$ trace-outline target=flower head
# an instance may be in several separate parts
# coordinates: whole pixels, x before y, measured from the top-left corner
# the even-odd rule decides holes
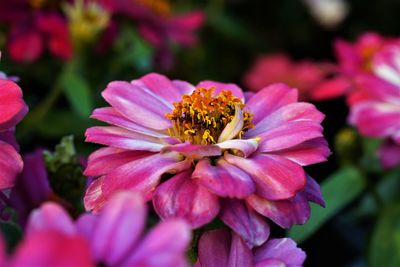
[[[284,227],[289,227],[294,223],[304,223],[309,216],[308,200],[323,204],[318,185],[306,175],[301,166],[324,161],[330,152],[323,137],[321,123],[323,116],[312,104],[297,102],[297,91],[282,84],[275,84],[258,92],[246,102],[240,88],[233,84],[204,81],[195,86],[183,81],[172,81],[160,74],[150,74],[131,82],[111,82],[102,94],[111,107],[96,109],[91,117],[110,123],[114,126],[94,127],[86,131],[87,141],[108,145],[90,155],[85,175],[100,177],[89,186],[85,199],[85,207],[89,210],[95,210],[102,206],[113,193],[122,189],[141,191],[147,200],[152,200],[156,211],[162,218],[183,217],[195,228],[211,222],[217,215],[228,225],[243,236],[250,246],[263,243],[269,229],[260,215],[266,216]]]

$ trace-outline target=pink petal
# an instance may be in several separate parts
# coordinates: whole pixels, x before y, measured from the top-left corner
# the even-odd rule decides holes
[[[246,159],[228,154],[225,154],[225,158],[227,162],[240,168],[249,174],[253,179],[256,184],[256,192],[267,199],[272,200],[278,200],[291,198],[298,192],[302,190],[306,184],[306,179],[304,171],[298,164],[279,156],[261,154],[248,159]]]
[[[249,267],[253,266],[253,256],[251,251],[241,239],[236,235],[225,229],[206,231],[200,238],[199,243],[199,262],[201,267],[217,267],[234,266]]]
[[[298,102],[296,103],[288,104],[276,110],[264,118],[256,124],[254,128],[249,130],[246,134],[246,136],[253,137],[264,133],[268,130],[281,126],[289,122],[312,121],[317,123],[321,123],[325,117],[322,113],[318,111],[314,105],[308,103],[302,102]]]
[[[185,81],[177,80],[173,80],[172,82],[175,87],[176,88],[180,91],[180,95],[191,94],[195,89],[195,87],[191,84]]]
[[[284,124],[273,129],[267,131],[259,136],[261,140],[259,147],[259,152],[270,152],[290,148],[312,139],[323,137],[323,129],[320,123],[315,122],[311,121],[295,121]]]
[[[251,194],[255,191],[255,186],[250,176],[243,171],[237,167],[228,163],[222,159],[218,160],[216,166],[211,165],[210,161],[207,159],[203,159],[197,163],[195,170],[192,175],[192,179],[196,179],[197,183],[205,187],[212,192],[219,196],[224,197],[230,197],[243,198]]]
[[[93,240],[95,231],[95,225],[97,222],[99,217],[98,216],[91,213],[84,213],[78,218],[76,222],[76,226],[78,234],[82,236],[87,240],[89,241],[89,243]]]
[[[268,86],[256,93],[249,101],[246,105],[245,109],[254,115],[252,121],[253,124],[256,124],[269,114],[283,106],[292,103],[297,102],[298,96],[297,90],[291,88],[284,84],[275,84]]]
[[[150,91],[146,90],[139,86],[134,85],[127,82],[116,81],[110,83],[102,94],[105,100],[120,113],[130,120],[138,124],[152,129],[161,130],[167,129],[171,126],[171,122],[164,116],[172,110],[172,104],[167,103],[162,99]]]
[[[101,189],[102,193],[107,197],[112,195],[115,192],[119,190],[128,190],[140,192],[144,197],[147,200],[151,199],[153,192],[156,188],[162,175],[166,173],[178,173],[191,167],[191,161],[182,160],[175,154],[169,153],[167,154],[155,154],[128,163],[107,174],[104,178]]]
[[[95,110],[91,116],[92,118],[117,126],[136,132],[147,135],[155,137],[167,137],[167,135],[157,131],[144,127],[133,122],[128,119],[119,113],[112,107],[107,107],[105,108],[100,108]]]
[[[188,221],[193,228],[197,228],[210,222],[217,216],[220,208],[217,196],[211,193],[203,187],[199,185],[190,177],[192,171],[186,171],[176,175],[160,185],[158,187],[153,198],[153,205],[158,215],[163,219],[174,218],[174,217],[183,218]]]
[[[390,141],[386,141],[383,145],[381,145],[378,151],[378,155],[383,168],[387,169],[400,165],[400,145]]]
[[[268,239],[270,231],[269,225],[267,224],[265,219],[243,203],[243,201],[231,199],[223,199],[222,206],[220,216],[221,220],[240,236],[245,242],[249,248],[253,248],[262,244]]]
[[[156,95],[163,98],[170,103],[177,102],[181,100],[183,92],[187,93],[188,86],[183,84],[183,82],[174,83],[165,76],[157,73],[151,73],[144,76],[137,80],[133,80],[131,83],[138,86],[145,88],[151,91]],[[175,85],[178,84],[178,87]]]
[[[186,250],[190,244],[191,235],[189,226],[184,222],[180,220],[169,220],[160,223],[150,231],[144,239],[135,250],[135,253],[124,262],[121,266],[137,266],[160,267],[180,267],[187,266],[186,261]]]
[[[17,249],[17,250],[9,266],[12,267],[28,266],[53,267],[69,267],[73,266],[86,267],[93,267],[95,265],[91,258],[88,244],[85,239],[79,236],[72,236],[66,235],[61,232],[45,231],[40,231],[33,233],[24,240]]]
[[[202,81],[199,83],[198,83],[196,87],[199,88],[207,88],[205,89],[215,88],[215,93],[218,94],[222,91],[231,91],[233,95],[244,101],[244,95],[242,89],[235,84],[231,83],[224,83],[213,81],[205,80],[207,81]]]
[[[102,186],[104,182],[104,176],[93,181],[88,187],[85,193],[84,199],[83,199],[85,210],[90,211],[96,212],[101,209],[101,208],[104,204],[106,200],[106,196],[103,193]]]
[[[291,227],[294,224],[303,224],[309,219],[310,215],[310,208],[307,200],[302,194],[298,194],[293,198],[285,200],[275,201],[270,201],[266,199],[255,194],[253,194],[246,199],[247,203],[259,213],[270,219],[281,227],[286,229]]]
[[[233,139],[234,138],[239,134],[243,127],[244,123],[243,111],[239,106],[235,106],[235,114],[232,120],[225,127],[221,133],[217,141],[218,143]]]
[[[205,157],[216,156],[220,156],[222,152],[220,148],[216,145],[199,145],[187,143],[180,143],[182,144],[178,144],[171,146],[165,146],[161,151],[161,153],[173,152],[177,152],[183,155],[188,158],[193,159],[200,159]]]
[[[131,251],[137,242],[145,226],[146,210],[143,200],[140,195],[126,192],[120,192],[113,195],[113,196],[104,207],[99,214],[98,220],[94,227],[91,243],[90,241],[92,251],[94,258],[97,262],[103,262],[111,266],[113,266],[124,259]]]
[[[312,100],[318,101],[325,100],[342,96],[350,90],[352,85],[350,80],[340,76],[333,78],[322,83],[310,92],[310,96]]]
[[[22,171],[23,163],[22,159],[15,149],[10,145],[1,141],[0,142],[0,175],[1,173],[0,180],[0,190],[12,187],[15,183],[18,174]]]
[[[86,135],[86,141],[105,145],[120,148],[134,150],[145,150],[154,152],[158,152],[165,146],[162,140],[158,138],[134,132],[121,128],[117,127],[105,126],[98,126],[96,127],[92,127],[86,130],[85,137]]]
[[[37,60],[41,55],[43,51],[44,45],[43,40],[40,33],[35,26],[27,30],[23,23],[20,23],[15,26],[11,28],[11,31],[8,37],[8,52],[11,59],[17,62],[22,63],[31,63]]]
[[[387,82],[384,80],[380,79],[376,76],[372,75],[360,75],[356,77],[356,85],[360,88],[362,93],[366,93],[372,100],[376,100],[384,102],[388,102],[397,101],[394,99],[400,99],[399,91],[399,87]],[[379,90],[376,89],[379,88]]]
[[[396,104],[392,104],[380,102],[373,102],[368,101],[364,102],[360,102],[359,104],[355,104],[351,109],[349,120],[350,123],[357,126],[359,130],[363,135],[371,137],[387,137],[400,130],[400,106]]]
[[[146,156],[150,156],[152,153],[145,151],[134,151],[121,149],[110,147],[106,147],[98,149],[89,156],[88,163],[87,167],[84,172],[84,175],[89,176],[100,176],[106,174],[122,165],[127,163],[141,158]]]
[[[191,238],[191,234],[189,226],[183,220],[169,220],[160,223],[150,231],[141,243],[136,248],[134,254],[130,257],[121,265],[126,267],[135,266],[160,267],[181,267],[188,266],[186,262],[186,250],[188,249]]]
[[[296,243],[292,239],[288,238],[283,238],[279,239],[271,239],[265,244],[259,248],[255,250],[255,254],[254,258],[256,263],[268,259],[278,259],[284,262],[285,266],[289,266],[298,267],[302,266],[306,258],[306,254],[299,248],[298,248]]]
[[[286,149],[275,151],[273,153],[291,160],[302,166],[305,166],[321,162],[326,161],[328,156],[331,154],[327,141],[322,137],[318,137],[320,138],[315,138],[304,142],[300,144]]]
[[[22,92],[19,86],[15,83],[13,81],[0,79],[0,131],[4,131],[9,128],[13,127],[19,122],[20,122],[25,115],[27,113],[28,109],[22,97]]]
[[[76,234],[76,229],[74,223],[67,212],[59,205],[54,203],[49,202],[44,204],[38,209],[34,210],[31,214],[29,218],[26,231],[27,231],[27,236],[34,232],[41,231],[46,231],[50,230],[65,234],[71,236]]]
[[[228,150],[230,149],[239,151],[241,156],[246,157],[250,156],[251,154],[257,150],[258,146],[259,140],[255,138],[251,139],[237,139],[229,140],[219,143],[215,144],[222,149]]]

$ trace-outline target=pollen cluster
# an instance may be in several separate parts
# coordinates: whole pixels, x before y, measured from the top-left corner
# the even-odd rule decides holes
[[[173,127],[168,130],[170,135],[178,138],[182,141],[188,141],[193,144],[213,144],[217,143],[219,137],[226,126],[229,123],[234,119],[237,108],[243,109],[244,105],[242,101],[233,95],[231,91],[221,91],[217,96],[214,89],[198,88],[190,95],[183,95],[181,101],[174,104],[174,110],[166,115],[172,122]],[[236,137],[239,138],[249,129],[253,127],[251,122],[252,114],[243,110],[243,127]]]

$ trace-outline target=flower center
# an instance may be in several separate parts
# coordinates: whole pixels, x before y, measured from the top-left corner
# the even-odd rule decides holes
[[[30,0],[28,2],[32,9],[39,10],[39,9],[50,8],[55,8],[59,6],[61,1],[57,1],[41,0]]]
[[[171,12],[171,6],[168,0],[134,0],[135,2],[136,3],[145,7],[153,11],[154,12],[159,15],[169,15]]]
[[[247,111],[243,111],[244,105],[242,101],[233,95],[231,91],[222,91],[216,96],[215,89],[197,88],[189,95],[183,95],[181,101],[174,103],[174,110],[166,115],[172,122],[172,127],[168,129],[170,135],[178,138],[183,142],[188,141],[193,144],[200,144],[204,145],[217,143],[221,135],[230,123],[240,122],[229,128],[234,128],[239,125],[240,129],[233,130],[235,136],[230,136],[229,139],[237,138],[241,138],[246,131],[254,126],[251,121],[253,115]]]

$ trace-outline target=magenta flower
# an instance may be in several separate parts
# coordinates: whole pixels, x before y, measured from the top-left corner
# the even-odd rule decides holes
[[[241,235],[251,245],[263,244],[270,230],[261,215],[266,216],[284,228],[296,223],[305,223],[310,214],[308,200],[324,205],[317,183],[305,174],[302,166],[324,161],[330,152],[323,137],[321,123],[324,117],[313,105],[297,101],[297,91],[283,84],[272,85],[258,92],[246,103],[241,89],[235,85],[208,81],[200,82],[196,87],[184,81],[172,80],[158,74],[150,74],[131,82],[116,81],[109,84],[102,95],[111,106],[94,110],[92,117],[113,125],[89,128],[86,133],[87,141],[107,145],[90,156],[85,175],[99,177],[90,185],[85,197],[85,209],[95,211],[103,205],[114,192],[124,189],[141,192],[147,200],[152,200],[155,210],[161,218],[183,217],[195,228],[207,224],[219,215],[222,220]]]
[[[10,267],[19,266],[93,266],[104,265],[113,267],[132,266],[167,267],[186,266],[185,253],[190,241],[190,230],[184,222],[177,220],[170,220],[162,222],[149,231],[144,237],[143,230],[145,226],[146,210],[144,201],[139,195],[125,192],[118,192],[98,215],[86,214],[81,216],[75,223],[61,207],[54,203],[47,203],[31,214],[27,227],[25,240],[20,245],[14,255],[8,261]]]
[[[344,86],[335,87],[328,86],[334,81],[328,79],[327,83],[318,92],[319,95],[324,98],[331,98],[345,95],[347,96],[347,100],[350,105],[354,102],[358,101],[360,97],[358,90],[354,86],[354,78],[361,74],[371,74],[372,70],[372,61],[375,55],[387,47],[393,44],[400,43],[400,38],[389,38],[383,37],[374,32],[367,32],[358,37],[358,38],[353,44],[341,39],[335,41],[334,46],[336,57],[338,61],[337,70],[339,74],[337,78],[342,80]],[[349,86],[345,86],[346,81]]]
[[[8,53],[13,60],[20,62],[24,62],[31,63],[37,60],[43,53],[46,48],[55,56],[65,60],[69,59],[72,55],[72,45],[69,37],[69,33],[66,21],[55,9],[58,5],[53,1],[40,1],[22,0],[16,1],[0,0],[0,22],[4,22],[10,26],[7,41]]]
[[[300,99],[305,100],[320,100],[326,98],[326,96],[320,93],[329,90],[342,90],[341,87],[348,87],[348,82],[339,77],[326,82],[328,75],[335,73],[333,67],[326,63],[318,63],[307,60],[296,62],[292,61],[286,54],[274,54],[259,57],[249,71],[245,74],[244,81],[245,85],[252,91],[257,91],[264,87],[274,83],[283,82],[290,86],[299,89]]]
[[[18,145],[15,139],[14,133],[15,125],[24,117],[28,110],[28,108],[23,99],[21,89],[13,81],[0,79],[0,158],[0,190],[14,186],[16,175],[22,171],[23,163],[18,151]]]
[[[391,140],[381,149],[380,154],[383,166],[388,167],[398,164],[398,160],[400,140],[400,44],[388,46],[382,51],[375,56],[372,62],[373,74],[359,76],[356,82],[361,97],[352,105],[349,119],[350,123],[356,126],[363,135],[376,138],[390,138]]]
[[[297,247],[295,242],[289,238],[274,239],[270,239],[260,247],[250,250],[243,240],[239,236],[234,233],[224,229],[219,229],[206,232],[202,235],[199,241],[199,259],[196,266],[201,267],[228,267],[232,266],[251,267],[276,267],[280,266],[299,267],[303,265],[306,255],[301,249]]]

